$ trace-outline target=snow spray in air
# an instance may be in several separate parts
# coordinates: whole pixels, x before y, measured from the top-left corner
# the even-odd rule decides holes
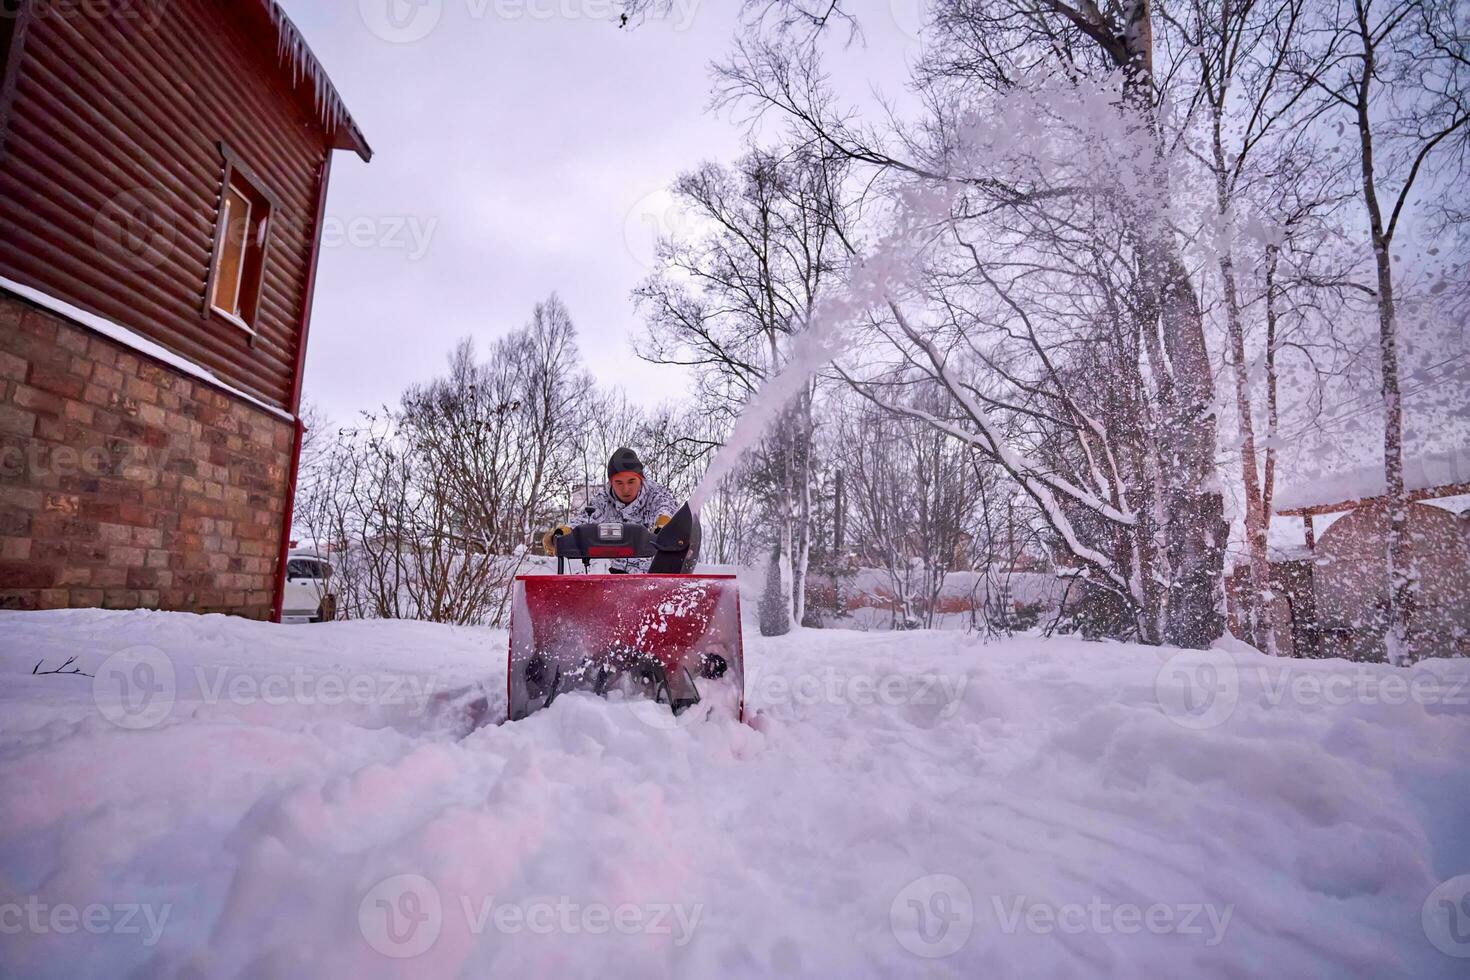
[[[1021,87],[970,116],[933,171],[951,174],[983,174],[997,186],[1085,186],[1101,184],[1099,174],[1109,169],[1125,171],[1109,185],[1147,194],[1147,133],[1120,132],[1115,121],[1123,77],[1120,73],[1091,88],[1082,88],[1072,79],[1039,78],[1033,88]],[[966,189],[962,179],[920,182],[903,189],[897,197],[893,225],[868,255],[853,260],[847,283],[818,301],[804,330],[796,336],[781,371],[767,380],[746,407],[689,500],[696,512],[812,376],[850,344],[851,326],[868,311],[902,301],[904,288],[918,277],[918,261],[929,244],[947,229],[952,207]],[[1118,152],[1119,141],[1127,139],[1142,140],[1136,153]]]
[[[816,303],[806,328],[795,337],[781,370],[766,381],[747,404],[723,446],[718,450],[690,499],[690,507],[697,513],[747,450],[753,447],[812,376],[839,355],[851,341],[850,325],[873,308],[898,299],[905,283],[911,281],[920,254],[932,238],[933,229],[943,223],[958,192],[958,184],[909,187],[899,197],[898,218],[892,231],[882,238],[869,255],[852,261],[848,283]]]

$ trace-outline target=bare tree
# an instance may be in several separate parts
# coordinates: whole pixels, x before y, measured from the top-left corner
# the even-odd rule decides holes
[[[499,340],[484,361],[477,360],[473,343],[465,339],[451,356],[448,376],[405,392],[403,420],[419,453],[442,473],[454,521],[487,551],[506,554],[529,541],[533,531],[547,525],[575,455],[583,402],[593,383],[580,364],[573,324],[563,304],[554,296],[536,306],[529,324]]]
[[[971,446],[907,414],[886,408],[879,401],[847,398],[833,405],[837,456],[847,475],[848,513],[846,520],[855,539],[851,543],[864,567],[884,569],[895,600],[892,625],[896,628],[932,628],[936,623],[940,597],[958,558],[975,535],[979,521],[978,509],[986,500]],[[903,372],[876,383],[903,392],[890,395],[931,414],[939,411],[946,398],[939,386],[913,372]]]
[[[470,341],[462,342],[451,355],[447,375],[405,392],[400,407],[364,415],[361,425],[338,430],[328,448],[313,457],[298,503],[302,525],[334,552],[341,609],[346,617],[423,618],[439,622],[500,624],[505,617],[509,585],[527,554],[532,532],[560,514],[573,461],[590,379],[581,368],[572,321],[555,296],[536,307],[528,324],[497,341],[482,361]]]

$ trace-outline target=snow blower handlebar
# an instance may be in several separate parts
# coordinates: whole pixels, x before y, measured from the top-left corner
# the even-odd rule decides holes
[[[588,523],[575,527],[555,539],[555,552],[558,559],[579,559],[585,562],[595,559],[630,558],[652,558],[657,551],[653,536],[645,527],[632,523]]]
[[[699,527],[698,522],[689,505],[685,504],[679,511],[652,531],[636,523],[592,522],[558,532],[552,532],[559,574],[564,572],[566,559],[581,560],[586,568],[593,559],[653,558],[650,572],[660,574],[687,573],[698,553]]]

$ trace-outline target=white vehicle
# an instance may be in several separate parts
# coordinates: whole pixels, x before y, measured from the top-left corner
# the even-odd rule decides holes
[[[332,566],[322,558],[309,554],[293,554],[288,557],[281,618],[281,622],[294,624],[330,621],[335,617],[336,597],[331,587]]]

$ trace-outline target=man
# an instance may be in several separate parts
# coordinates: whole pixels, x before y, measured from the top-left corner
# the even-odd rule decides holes
[[[679,509],[679,504],[669,490],[645,476],[642,462],[631,448],[621,448],[612,454],[607,467],[608,484],[594,494],[572,526],[594,523],[636,523],[654,531],[663,528]],[[609,571],[614,574],[643,573],[648,571],[652,559],[613,559]],[[562,533],[562,528],[552,534]]]

